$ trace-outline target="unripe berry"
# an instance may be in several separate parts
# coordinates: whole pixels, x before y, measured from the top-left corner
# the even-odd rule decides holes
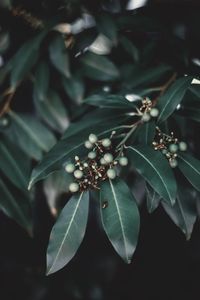
[[[74,173],[74,177],[78,179],[81,179],[83,176],[83,172],[80,170],[75,170]]]
[[[97,136],[94,134],[90,134],[89,137],[89,141],[93,144],[97,142],[98,140]]]
[[[169,147],[169,151],[172,153],[176,153],[178,150],[178,145],[176,144],[171,144]]]
[[[100,161],[101,166],[102,165],[106,165],[107,164],[104,158],[101,158]]]
[[[73,182],[69,185],[69,191],[73,193],[77,192],[79,189],[79,185],[77,183]]]
[[[119,160],[119,164],[122,166],[127,166],[128,165],[128,161],[127,157],[120,157]]]
[[[111,140],[108,138],[106,138],[102,140],[102,145],[105,147],[110,147],[111,143]]]
[[[92,149],[93,148],[93,144],[89,141],[88,140],[84,142],[86,143],[84,144],[87,149]]]
[[[163,149],[162,152],[165,156],[166,155],[168,151],[166,150],[168,149]]]
[[[159,113],[159,110],[156,108],[152,108],[150,111],[150,115],[153,117],[158,117]]]
[[[148,122],[151,118],[150,114],[146,113],[144,113],[142,117],[142,121],[144,122]]]
[[[116,171],[113,169],[109,169],[108,168],[107,173],[108,178],[113,179],[115,179],[117,174],[116,175]]]
[[[110,153],[106,153],[103,158],[105,158],[103,159],[107,162],[105,163],[111,163],[113,160],[113,155]]]
[[[186,151],[187,149],[187,144],[185,142],[181,142],[180,141],[179,146],[180,151]]]
[[[169,162],[171,167],[173,168],[177,167],[178,163],[176,159],[171,160]]]
[[[65,167],[66,172],[69,173],[73,173],[75,169],[75,168],[74,164],[70,163],[71,164],[67,164]]]
[[[97,158],[96,157],[96,152],[92,151],[88,153],[88,158],[93,159]]]

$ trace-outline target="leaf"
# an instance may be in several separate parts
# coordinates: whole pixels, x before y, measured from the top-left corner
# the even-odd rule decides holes
[[[52,230],[50,237],[47,253],[47,275],[51,274],[59,270],[65,266],[73,257],[77,251],[82,241],[85,234],[88,216],[89,204],[89,192],[82,192],[81,194],[77,194],[71,197],[71,198],[62,211],[59,217]]]
[[[50,57],[52,63],[57,70],[67,78],[68,78],[71,76],[70,72],[69,59],[67,50],[64,42],[64,38],[59,34],[57,34],[54,38],[50,45],[49,49]]]
[[[191,236],[193,229],[193,227],[197,217],[196,206],[195,201],[196,200],[192,199],[191,194],[188,189],[187,189],[182,186],[178,189],[178,193],[175,205],[172,207],[166,204],[167,203],[162,203],[164,209],[169,216],[172,220],[182,231],[186,236],[186,239],[189,240]]]
[[[148,146],[128,146],[127,150],[133,165],[136,169],[152,187],[163,199],[173,205],[175,202],[177,189],[176,182],[175,178],[166,158],[159,152],[154,150]]]
[[[139,62],[139,52],[137,48],[129,39],[124,36],[121,36],[120,38],[120,42],[122,45],[124,49],[132,58],[134,62]]]
[[[33,117],[29,115],[21,114],[17,114],[13,111],[9,111],[9,115],[11,119],[11,124],[8,129],[6,133],[12,141],[17,143],[24,152],[30,157],[32,157],[39,161],[42,157],[42,151],[46,152],[50,150],[51,147],[55,144],[56,140],[53,134],[43,125],[39,121]]]
[[[0,179],[0,209],[9,217],[15,220],[18,224],[24,228],[31,234],[32,226],[30,217],[30,213],[29,209],[30,209],[28,201],[24,196],[20,195],[20,196],[15,193],[15,197],[12,193],[11,195],[10,189],[8,189],[6,185],[3,181],[4,180]]]
[[[140,126],[138,134],[139,136],[139,143],[148,145],[147,144],[151,145],[153,140],[155,136],[156,128],[155,122],[151,121],[145,123]]]
[[[106,81],[112,81],[118,79],[120,74],[118,70],[114,64],[106,57],[102,56],[90,52],[86,52],[80,60],[82,64],[83,68],[83,71],[86,76],[93,80]]]
[[[81,78],[77,76],[74,76],[68,79],[63,77],[62,80],[62,84],[65,91],[69,98],[79,104],[80,104],[84,96],[85,88],[83,80],[81,80]]]
[[[46,31],[45,31],[38,35],[34,38],[27,42],[22,46],[11,60],[12,69],[11,72],[11,80],[10,78],[12,88],[15,89],[17,85],[20,81],[24,79],[24,78],[35,64],[38,58],[39,54],[39,48],[42,41],[42,40],[46,34]]]
[[[117,253],[119,254],[126,263],[130,263],[133,254],[136,248],[138,237],[139,232],[140,222],[139,212],[134,198],[125,182],[118,178],[114,180],[107,180],[102,183],[100,191],[101,216],[104,229],[109,239]]]
[[[1,139],[0,146],[0,168],[3,173],[10,179],[10,181],[20,189],[22,189],[27,190],[29,174],[30,170],[30,162],[26,155],[15,145],[4,139]]]
[[[153,213],[156,210],[160,203],[161,198],[162,199],[158,193],[156,193],[156,192],[147,182],[146,184],[146,191],[147,199],[146,197],[147,204],[147,208],[149,213]]]
[[[184,105],[183,110],[181,112],[184,117],[188,118],[197,122],[200,122],[200,107],[199,105],[195,105],[193,108],[191,104],[187,106]]]
[[[87,97],[89,98],[84,99],[84,103],[99,107],[103,107],[114,108],[121,109],[119,108],[127,109],[125,108],[134,109],[135,107],[135,105],[127,100],[124,96],[118,95],[95,95],[94,93],[94,95]]]
[[[191,184],[199,191],[200,191],[200,161],[197,159],[188,154],[179,154],[178,157],[178,166],[181,171]]]
[[[158,123],[160,123],[164,121],[173,113],[177,106],[182,100],[185,94],[191,83],[192,78],[189,76],[184,77],[180,78],[174,82],[164,94],[165,95],[161,96],[158,102],[158,106],[157,106],[160,112],[158,118]]]
[[[190,89],[191,92],[197,96],[197,99],[200,99],[200,85],[198,84],[191,84]]]
[[[117,42],[117,27],[115,22],[111,15],[104,13],[97,16],[96,20],[97,22],[97,26],[98,30],[108,38],[115,43]]]
[[[36,94],[38,99],[41,101],[45,101],[49,86],[50,73],[49,70],[47,63],[44,61],[42,61],[38,66],[35,73],[35,79],[34,90],[34,94]]]
[[[43,119],[49,126],[61,133],[65,131],[69,124],[69,121],[66,109],[58,94],[54,91],[53,90],[49,90],[47,94],[44,97],[42,101],[41,98],[38,98],[38,94],[36,91],[34,94],[34,98],[35,106],[38,112]]]

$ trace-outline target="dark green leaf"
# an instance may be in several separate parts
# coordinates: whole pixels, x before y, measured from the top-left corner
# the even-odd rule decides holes
[[[111,15],[105,13],[98,16],[97,17],[97,27],[101,33],[105,35],[108,38],[115,43],[116,43],[117,39],[117,27],[115,22]]]
[[[192,93],[194,93],[197,97],[197,99],[200,99],[200,85],[198,84],[191,84],[190,91],[192,91]]]
[[[135,168],[161,197],[168,202],[173,205],[175,203],[177,187],[175,178],[166,158],[159,152],[154,150],[148,146],[138,146],[134,147],[130,146],[127,149],[131,160]]]
[[[119,78],[119,72],[115,65],[110,61],[107,57],[98,55],[90,52],[89,52],[85,54],[84,55],[80,60],[83,66],[83,71],[85,75],[94,80],[106,81],[110,81],[115,80]]]
[[[139,129],[138,135],[139,143],[142,144],[147,144],[151,145],[153,140],[155,136],[156,127],[155,122],[151,121],[143,124],[142,125]]]
[[[185,94],[191,83],[192,78],[190,76],[186,76],[186,77],[179,78],[179,79],[175,81],[159,100],[158,103],[158,108],[160,112],[158,118],[158,122],[162,122],[164,121],[173,113],[177,106],[182,100]]]
[[[50,45],[49,49],[50,57],[52,63],[59,72],[63,74],[66,78],[69,78],[71,76],[70,74],[69,59],[67,50],[64,42],[64,38],[60,35],[57,34],[54,38]]]
[[[196,206],[195,202],[190,193],[189,190],[181,186],[181,188],[179,188],[177,197],[175,205],[172,207],[166,204],[167,203],[162,203],[163,206],[165,210],[172,220],[182,231],[186,236],[186,240],[190,239],[193,229],[193,227],[197,217]]]
[[[122,45],[125,50],[133,59],[133,61],[138,62],[139,60],[139,52],[137,48],[129,39],[124,36],[121,36],[120,39],[120,41]]]
[[[123,108],[129,108],[133,110],[134,107],[135,109],[135,105],[127,100],[124,96],[118,95],[92,95],[85,99],[84,98],[84,103],[89,104],[95,106],[101,107],[116,108],[118,109]]]
[[[178,166],[181,171],[191,184],[199,191],[200,191],[200,161],[197,159],[188,154],[179,154]]]
[[[52,230],[50,237],[47,253],[47,275],[51,274],[59,270],[65,266],[73,257],[77,251],[84,237],[87,223],[88,216],[89,202],[89,192],[82,192],[81,194],[77,194],[71,197],[71,198],[62,211],[59,217]]]
[[[30,174],[29,175],[30,169],[30,162],[26,155],[15,145],[11,143],[4,139],[2,139],[0,143],[0,168],[5,175],[9,178],[11,182],[19,188],[22,189],[26,190],[27,189],[28,181]]]
[[[159,205],[162,198],[160,196],[147,182],[146,185],[146,193],[147,199],[146,197],[147,204],[147,208],[149,213],[153,213],[157,208]]]
[[[36,94],[38,99],[41,101],[45,101],[47,93],[49,86],[49,80],[50,74],[49,69],[47,63],[43,61],[38,66],[35,73],[35,81],[34,90],[34,94]]]
[[[104,229],[108,237],[116,251],[123,259],[126,263],[130,263],[133,254],[136,248],[138,238],[140,223],[140,219],[138,209],[135,200],[128,187],[121,179],[118,178],[114,180],[107,180],[102,183],[100,191],[101,216]]]
[[[29,208],[28,199],[24,198],[24,196],[12,195],[10,191],[7,187],[5,183],[0,178],[0,209],[9,217],[13,219],[20,225],[24,228],[31,234],[32,226],[31,224],[30,213],[27,208],[28,206]]]
[[[62,80],[63,87],[66,93],[69,97],[72,100],[79,104],[80,104],[83,99],[85,90],[84,82],[78,76],[74,76],[68,79],[66,78],[64,78]]]

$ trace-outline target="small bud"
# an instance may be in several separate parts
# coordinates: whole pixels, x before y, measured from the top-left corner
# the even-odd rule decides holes
[[[111,140],[108,138],[106,138],[102,140],[102,145],[107,148],[108,147],[112,146],[111,145]]]
[[[88,153],[88,158],[93,159],[97,158],[96,157],[96,152],[92,151]]]
[[[101,166],[102,165],[106,165],[106,162],[104,158],[101,158],[100,161]]]
[[[89,141],[87,140],[84,145],[86,145],[84,146],[88,149],[92,149],[93,148],[93,144]]]
[[[187,144],[185,142],[181,141],[179,144],[179,147],[180,151],[186,151],[187,149]]]
[[[171,144],[169,147],[169,151],[172,153],[176,153],[178,150],[178,145],[176,144]]]
[[[97,136],[94,134],[90,134],[89,137],[89,142],[91,142],[93,144],[97,142],[98,140]]]
[[[171,160],[169,162],[171,167],[173,168],[177,167],[178,163],[176,159]]]
[[[88,162],[87,164],[86,162],[82,165],[87,168],[88,166]]]
[[[74,173],[74,177],[78,179],[81,179],[83,176],[83,172],[80,170],[75,170]]]
[[[144,113],[142,117],[142,121],[144,122],[148,122],[151,118],[151,117],[148,113]]]
[[[73,182],[69,185],[69,191],[73,193],[77,192],[79,189],[79,185],[77,183]]]
[[[116,175],[116,171],[113,169],[109,169],[108,168],[107,173],[108,178],[113,179],[115,179],[117,174]]]
[[[128,161],[127,157],[120,157],[119,160],[119,164],[122,166],[127,166],[128,165]]]
[[[151,118],[152,117],[158,117],[159,113],[159,110],[156,108],[152,108],[150,111]]]
[[[106,153],[103,158],[105,158],[103,159],[107,162],[105,163],[111,163],[113,160],[113,155],[110,153]]]
[[[70,163],[69,165],[68,163],[65,167],[66,172],[69,173],[73,173],[75,169],[75,166],[74,165]]]

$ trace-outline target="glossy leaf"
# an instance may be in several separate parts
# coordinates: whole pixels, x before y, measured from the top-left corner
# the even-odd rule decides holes
[[[192,156],[188,154],[179,154],[178,166],[181,171],[191,184],[199,191],[200,191],[200,161]]]
[[[27,189],[28,181],[30,174],[29,175],[30,169],[30,162],[26,155],[15,145],[4,139],[1,139],[0,146],[0,168],[3,173],[9,178],[11,182],[19,188],[22,189],[26,190]]]
[[[147,144],[151,145],[153,140],[155,136],[156,128],[155,122],[151,121],[145,123],[140,126],[138,134],[139,136],[139,143],[148,145]]]
[[[71,76],[70,72],[69,59],[67,50],[64,42],[64,38],[60,35],[57,34],[54,38],[50,45],[49,49],[50,57],[52,63],[57,70],[67,78],[68,78]]]
[[[146,194],[147,208],[149,213],[153,213],[157,208],[159,205],[162,198],[160,196],[147,182],[146,184]]]
[[[117,39],[117,27],[115,22],[111,15],[105,13],[98,16],[97,17],[97,27],[101,33],[105,35],[108,38],[115,43],[116,43]]]
[[[195,202],[191,195],[191,193],[187,189],[182,186],[178,189],[178,193],[175,205],[172,207],[163,202],[162,204],[164,209],[172,220],[182,231],[186,236],[186,240],[190,239],[193,229],[193,227],[197,217],[196,206]]]
[[[85,54],[84,55],[80,60],[83,66],[83,71],[86,76],[93,80],[106,81],[110,81],[115,80],[119,78],[119,72],[115,65],[110,61],[107,57],[98,55],[90,52],[89,52]]]
[[[101,216],[104,229],[109,239],[117,253],[119,254],[126,263],[130,263],[133,254],[136,248],[137,244],[138,236],[139,232],[140,222],[139,212],[134,198],[125,182],[118,178],[114,180],[107,180],[102,183],[100,191]]]
[[[167,160],[163,156],[160,152],[154,150],[148,146],[129,146],[127,149],[129,156],[134,168],[141,174],[144,178],[152,187],[164,200],[173,205],[175,202],[177,189],[176,182],[175,178]]]
[[[121,36],[120,41],[120,42],[127,53],[132,57],[133,61],[138,62],[139,60],[139,52],[137,48],[129,39],[124,36]]]
[[[124,96],[118,95],[95,95],[94,93],[94,95],[87,97],[89,98],[84,99],[84,103],[99,107],[117,108],[118,109],[122,108],[125,109],[125,108],[134,109],[135,107],[135,105],[127,100]]]
[[[50,73],[49,70],[47,63],[43,61],[44,62],[39,63],[39,64],[36,70],[35,75],[34,93],[35,94],[36,94],[38,99],[41,101],[45,101],[49,86]]]
[[[12,194],[10,190],[7,186],[3,181],[4,180],[0,179],[0,209],[9,217],[13,219],[21,226],[31,234],[32,227],[30,215],[28,199],[26,199],[24,195]]]
[[[82,192],[81,194],[77,194],[71,197],[71,198],[62,211],[52,230],[50,237],[47,253],[47,275],[51,274],[59,270],[65,266],[73,257],[77,251],[82,241],[85,234],[88,216],[89,204],[89,192]]]
[[[83,99],[85,90],[84,81],[83,83],[82,79],[77,76],[74,76],[70,78],[69,79],[65,78],[62,79],[62,84],[65,91],[69,98],[79,104],[80,104]]]
[[[158,121],[159,123],[164,121],[173,113],[177,106],[182,100],[188,88],[190,87],[192,78],[190,76],[186,76],[186,77],[179,78],[179,79],[175,81],[158,101],[158,106],[159,112]]]

